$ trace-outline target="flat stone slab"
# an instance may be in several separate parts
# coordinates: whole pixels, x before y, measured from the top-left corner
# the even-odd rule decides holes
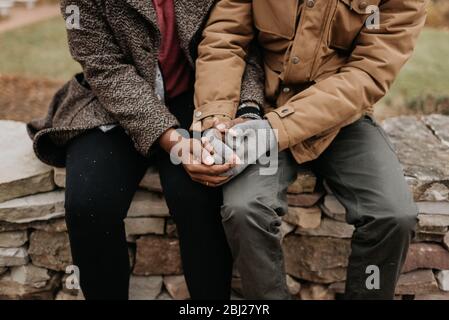
[[[435,277],[432,270],[418,270],[404,274],[402,274],[399,278],[395,293],[399,295],[413,295],[433,293],[438,292],[439,290]]]
[[[419,215],[418,216],[419,222],[419,226],[422,227],[426,228],[439,227],[448,227],[449,225],[449,215],[435,215],[421,214]]]
[[[322,192],[316,192],[312,193],[292,194],[288,194],[287,197],[288,202],[289,206],[300,207],[311,207],[316,205],[321,199],[324,195]]]
[[[29,257],[27,251],[24,247],[19,247],[21,248],[0,248],[0,267],[8,267],[19,266],[27,264]]]
[[[157,298],[161,292],[162,288],[163,281],[162,276],[143,277],[137,276],[131,276],[130,281],[129,296],[130,300],[153,300]]]
[[[60,283],[60,275],[56,274],[49,280],[45,286],[40,288],[36,288],[32,286],[23,285],[15,281],[11,278],[9,274],[5,274],[0,280],[0,300],[53,300],[56,291]]]
[[[161,218],[152,218],[146,217],[148,218],[125,218],[125,224],[126,234],[129,236],[143,235],[152,234],[163,235],[165,231],[165,219]]]
[[[15,248],[23,246],[28,240],[28,235],[26,231],[11,231],[9,232],[0,232],[0,247],[7,248]]]
[[[449,180],[449,146],[441,141],[440,137],[443,135],[443,131],[447,133],[447,129],[444,130],[439,127],[440,134],[436,135],[426,123],[431,123],[435,126],[441,122],[428,117],[423,120],[413,116],[403,116],[385,120],[382,125],[389,136],[394,146],[405,172],[406,176],[417,179],[421,183],[428,183]]]
[[[0,120],[0,151],[0,189],[0,202],[15,198],[47,191],[53,190],[55,187],[53,180],[53,169],[39,161],[35,155],[32,148],[32,142],[27,133],[25,124],[20,122]]]
[[[71,252],[70,253],[69,239],[67,233],[51,233],[37,230],[32,233],[30,237],[30,244],[28,252],[34,265],[56,271],[61,271],[65,272],[67,266],[72,265]]]
[[[415,243],[410,245],[407,257],[402,272],[407,272],[419,269],[428,269],[449,270],[449,252],[444,248],[438,244],[428,243]]]
[[[144,236],[137,240],[136,263],[133,271],[134,275],[144,276],[161,275],[178,275],[183,274],[179,248],[179,241],[176,239],[171,239],[155,236]]]
[[[323,218],[319,227],[315,229],[306,229],[301,227],[297,228],[295,232],[296,234],[312,236],[326,237],[343,238],[348,239],[352,237],[354,230],[354,226],[350,225],[345,222],[335,220],[328,218]]]
[[[439,271],[436,273],[436,277],[439,287],[442,291],[449,292],[449,270],[441,270],[443,271]]]
[[[449,202],[417,202],[418,209],[419,213],[423,214],[434,215],[445,215],[449,216]]]
[[[64,216],[64,191],[53,191],[51,192],[43,193],[24,197],[7,201],[0,204],[0,221],[3,221],[13,223],[28,223],[34,221],[42,221]]]
[[[157,193],[140,190],[138,190],[135,195],[132,202],[127,216],[132,218],[141,217],[169,217],[169,210],[166,203],[165,199],[162,195]]]
[[[140,187],[149,191],[162,193],[162,187],[158,171],[154,167],[150,167],[147,171],[139,185]]]
[[[23,285],[28,285],[37,288],[41,288],[46,286],[48,280],[51,278],[48,273],[48,269],[38,267],[31,264],[20,266],[11,268],[10,276],[12,280],[19,283]]]
[[[415,295],[423,298],[417,300],[424,299],[425,296],[427,300],[430,295],[441,295],[434,275],[432,270],[419,270],[411,272],[405,274],[401,274],[397,284],[395,295]],[[345,282],[338,282],[330,285],[331,290],[337,293],[344,293]]]
[[[449,117],[444,115],[438,114],[433,114],[428,116],[424,116],[422,120],[433,132],[440,140],[441,142],[445,144],[449,147]]]
[[[340,203],[334,195],[326,195],[324,199],[324,201],[320,206],[324,214],[331,218],[342,222],[346,222],[346,210],[344,206]]]
[[[285,259],[285,264],[287,273],[297,278],[319,283],[331,283],[345,280],[346,276],[346,269],[348,262],[348,258],[351,251],[350,243],[350,239],[340,239],[328,237],[312,237],[308,236],[288,235],[283,242],[283,247]]]
[[[317,206],[315,207],[306,208],[304,207],[289,207],[288,212],[283,218],[283,220],[293,225],[299,226],[306,229],[310,229],[319,228],[321,221],[321,209]]]
[[[190,295],[185,279],[183,275],[178,275],[180,276],[165,276],[164,279],[164,283],[165,287],[170,295],[174,300],[185,300],[190,299]]]

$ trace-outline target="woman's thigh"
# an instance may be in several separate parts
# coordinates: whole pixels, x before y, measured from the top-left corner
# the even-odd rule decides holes
[[[69,220],[72,213],[98,223],[105,223],[116,222],[125,218],[129,206],[148,165],[148,161],[134,149],[131,139],[126,134],[122,128],[118,127],[105,133],[98,129],[94,129],[73,140],[68,146],[66,162],[67,177],[66,182],[66,208]]]
[[[210,188],[192,180],[185,170],[182,165],[177,165],[172,163],[168,154],[161,151],[159,155],[158,153],[156,164],[158,168],[165,197],[171,214],[175,220],[181,222],[185,220],[188,225],[192,227],[196,223],[201,225],[218,221],[220,217],[220,208],[222,204],[222,188]]]

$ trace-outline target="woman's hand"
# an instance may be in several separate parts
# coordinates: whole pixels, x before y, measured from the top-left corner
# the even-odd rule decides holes
[[[217,187],[227,182],[230,178],[222,175],[236,165],[232,163],[229,163],[217,165],[215,164],[213,154],[204,147],[202,141],[196,139],[186,138],[181,135],[174,129],[169,129],[160,137],[159,142],[160,146],[168,153],[178,158],[193,181],[195,181],[210,187]]]

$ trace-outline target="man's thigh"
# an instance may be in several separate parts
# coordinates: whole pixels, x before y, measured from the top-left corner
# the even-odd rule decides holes
[[[286,213],[288,209],[286,196],[288,187],[297,178],[297,164],[289,151],[279,152],[278,160],[276,164],[278,170],[266,170],[268,166],[258,163],[250,166],[238,176],[232,180],[223,187],[223,201],[224,205],[237,206],[241,206],[243,209],[251,207],[251,203],[261,202],[264,206],[270,206],[278,215],[282,215]]]
[[[347,209],[347,221],[356,225],[372,218],[390,218],[385,215],[406,215],[416,216],[416,207],[413,202],[410,191],[405,180],[402,168],[386,134],[380,126],[369,117],[365,117],[355,123],[344,128],[329,147],[318,159],[313,162],[313,167],[317,174],[325,178],[331,189]]]

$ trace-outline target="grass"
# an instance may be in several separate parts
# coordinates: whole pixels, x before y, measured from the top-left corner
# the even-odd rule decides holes
[[[449,54],[449,32],[430,28],[425,28],[422,33],[414,53],[409,62],[405,65],[390,91],[384,99],[379,104],[376,111],[379,113],[404,113],[402,109],[420,97],[430,96],[434,97],[443,96],[449,96],[449,64],[448,60]]]
[[[412,59],[406,64],[398,78],[392,89],[392,94],[402,93],[408,96],[416,96],[426,94],[440,94],[444,93],[449,94],[449,59],[449,32],[426,28],[423,32],[419,40]]]
[[[71,57],[68,49],[64,22],[62,18],[57,17],[15,30],[0,34],[0,74],[12,74],[38,78],[42,77],[59,80],[69,79],[74,73],[79,71],[80,67]]]

